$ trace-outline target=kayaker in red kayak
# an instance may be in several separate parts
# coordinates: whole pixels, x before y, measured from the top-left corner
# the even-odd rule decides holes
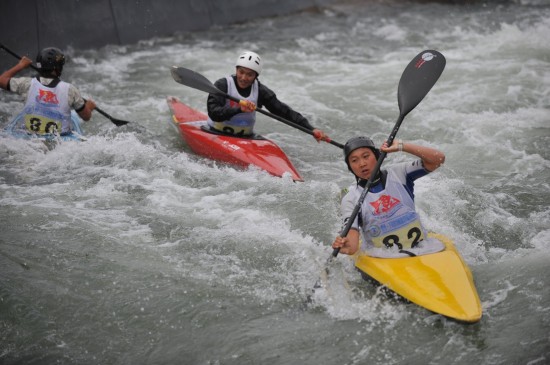
[[[259,82],[258,77],[262,70],[262,60],[255,52],[246,51],[239,56],[236,63],[236,74],[217,80],[214,84],[217,88],[226,93],[241,100],[240,104],[227,99],[222,95],[209,94],[207,104],[209,118],[208,123],[211,129],[228,134],[240,136],[248,136],[253,134],[256,117],[256,108],[264,107],[272,113],[280,117],[287,119],[312,131],[316,140],[319,142],[329,137],[321,130],[313,127],[306,118],[278,99],[275,93],[265,85]]]
[[[419,216],[415,209],[414,196],[414,181],[437,169],[445,160],[445,155],[439,150],[397,140],[389,147],[385,141],[379,151],[369,137],[353,137],[344,145],[345,161],[350,171],[355,175],[357,183],[351,186],[342,200],[341,212],[346,224],[380,156],[380,151],[387,153],[406,152],[420,158],[410,162],[397,163],[378,173],[347,236],[343,237],[337,236],[332,245],[333,249],[339,248],[341,253],[352,255],[358,251],[360,244],[360,231],[364,250],[369,255],[380,257],[398,257],[407,255],[411,256],[436,252],[444,249],[444,244],[435,239],[427,238],[427,231],[421,223]]]
[[[71,109],[74,109],[83,120],[88,121],[91,117],[92,111],[96,106],[92,100],[85,101],[76,87],[60,80],[65,58],[64,54],[57,48],[50,47],[42,49],[36,59],[39,70],[39,76],[34,78],[26,77],[13,77],[18,73],[32,65],[32,60],[27,57],[22,57],[18,64],[6,71],[0,75],[0,87],[6,90],[11,91],[26,97],[26,103],[24,109],[25,116],[22,120],[24,124],[20,128],[36,134],[52,133],[54,128],[62,135],[71,133]]]

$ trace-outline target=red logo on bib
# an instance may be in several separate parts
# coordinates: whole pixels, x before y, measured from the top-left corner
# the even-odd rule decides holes
[[[43,103],[52,104],[59,104],[56,94],[52,92],[47,90],[39,89],[39,92],[38,101]]]
[[[371,205],[374,209],[374,214],[376,215],[387,212],[400,202],[399,200],[395,198],[388,195],[382,195],[378,200],[370,203]]]

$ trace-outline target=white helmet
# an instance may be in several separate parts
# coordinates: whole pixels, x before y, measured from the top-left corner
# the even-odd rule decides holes
[[[250,51],[246,51],[240,55],[236,63],[236,67],[240,66],[248,68],[254,70],[258,75],[261,73],[262,67],[261,59],[258,54],[255,53]]]

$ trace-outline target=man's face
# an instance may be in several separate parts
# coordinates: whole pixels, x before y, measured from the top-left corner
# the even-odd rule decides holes
[[[250,87],[254,81],[256,79],[257,75],[255,71],[246,67],[238,66],[236,70],[236,77],[238,86],[243,89]]]

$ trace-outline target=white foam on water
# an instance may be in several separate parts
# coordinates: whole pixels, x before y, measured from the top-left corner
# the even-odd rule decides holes
[[[99,351],[89,351],[105,363],[101,350],[115,345],[129,357],[144,348],[158,354],[192,343],[198,360],[225,362],[224,351],[235,338],[249,344],[261,338],[267,327],[272,338],[283,338],[281,347],[264,348],[250,356],[253,362],[265,360],[258,353],[276,356],[315,359],[302,352],[311,347],[324,359],[334,354],[344,362],[423,363],[427,361],[488,363],[513,361],[517,343],[533,363],[540,360],[536,339],[543,338],[547,309],[547,256],[550,227],[546,201],[549,195],[548,116],[550,85],[547,7],[514,9],[510,4],[485,9],[435,4],[410,4],[389,6],[377,3],[266,21],[142,42],[134,45],[73,52],[63,74],[108,113],[141,127],[117,127],[97,113],[83,126],[89,141],[78,144],[63,143],[52,150],[35,141],[0,140],[0,202],[11,254],[30,258],[30,274],[6,259],[10,280],[19,280],[13,288],[47,289],[70,302],[64,306],[44,294],[39,304],[45,314],[56,319],[58,337],[49,340],[66,350],[83,348],[91,341],[74,336],[74,323],[92,328]],[[405,119],[397,138],[443,150],[448,158],[442,169],[416,182],[417,207],[427,228],[451,237],[474,274],[484,309],[482,323],[471,327],[459,325],[412,305],[390,299],[361,279],[348,258],[340,254],[330,265],[326,286],[314,292],[311,304],[297,314],[292,311],[306,298],[326,264],[332,242],[340,227],[337,194],[353,181],[337,147],[315,143],[311,137],[263,116],[258,119],[259,131],[279,144],[306,178],[304,184],[276,178],[256,169],[239,170],[193,155],[170,127],[166,96],[173,95],[204,112],[207,94],[175,83],[168,70],[173,64],[196,70],[213,82],[234,71],[235,58],[243,48],[259,52],[266,62],[260,80],[276,92],[278,96],[340,142],[359,134],[369,135],[380,145],[398,118],[397,85],[404,68],[415,54],[430,47],[441,51],[447,59],[446,69],[430,93]],[[14,291],[28,313],[37,317],[38,337],[48,333],[48,323],[34,306],[25,303],[24,292]],[[23,105],[8,95],[0,101],[3,123]],[[518,333],[509,325],[527,310],[531,318]],[[298,322],[303,332],[273,328],[274,316],[288,328]],[[104,318],[112,331],[99,328],[86,317]],[[409,160],[411,156],[391,154],[385,164]],[[233,351],[229,363],[251,353]],[[302,334],[316,333],[316,344]],[[21,280],[35,271],[38,280]],[[29,325],[18,333],[36,333]],[[58,315],[54,307],[75,315]],[[34,336],[18,336],[25,339],[34,345]],[[139,350],[128,343],[141,343]]]

